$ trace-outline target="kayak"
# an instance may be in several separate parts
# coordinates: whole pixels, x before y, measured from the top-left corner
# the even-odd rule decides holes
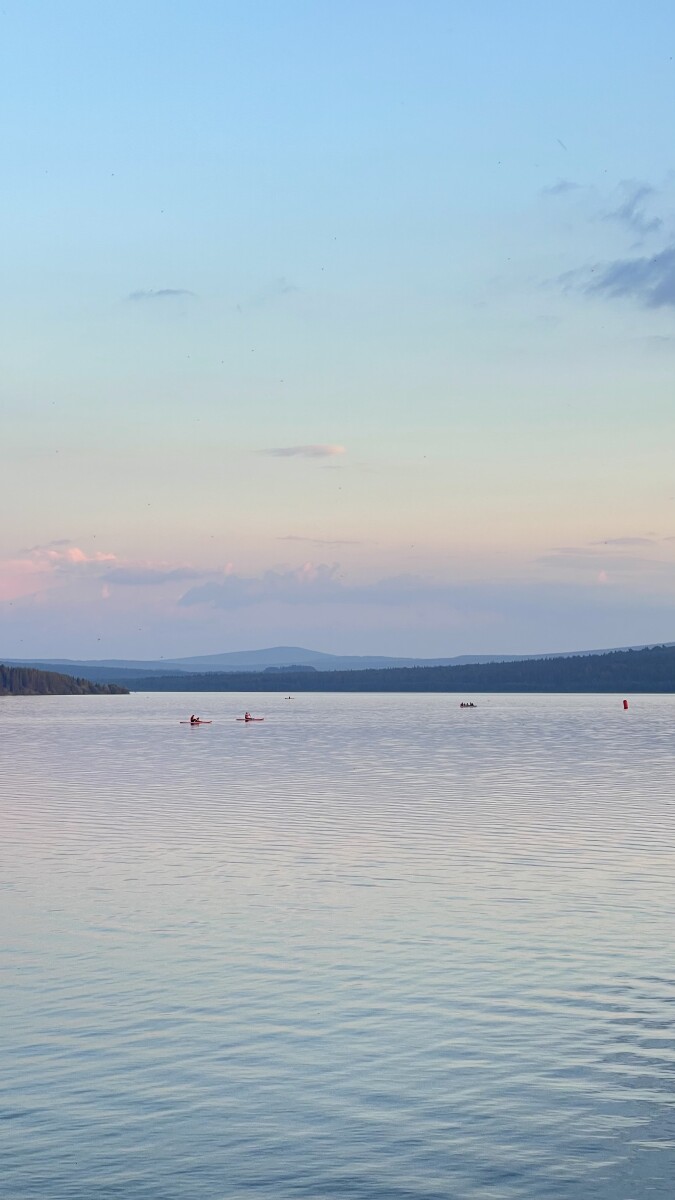
[[[246,718],[247,717],[239,718],[239,717],[235,720],[240,721],[247,723],[264,721],[264,718],[256,718],[252,717]]]
[[[201,719],[197,721],[183,720],[179,722],[182,724],[197,725],[206,724],[210,724],[213,722],[210,720],[203,720]]]

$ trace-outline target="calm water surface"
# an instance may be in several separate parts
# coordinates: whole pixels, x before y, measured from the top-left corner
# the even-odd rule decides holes
[[[458,696],[256,696],[173,694],[0,700],[0,890],[3,988],[0,1003],[0,1193],[4,1200],[214,1200],[251,1197],[371,1200],[641,1199],[675,1194],[675,697],[634,697],[626,714],[618,697],[477,697],[478,709],[461,711]],[[265,723],[246,726],[233,719],[246,705],[266,715]],[[177,722],[194,710],[214,720],[196,730]]]

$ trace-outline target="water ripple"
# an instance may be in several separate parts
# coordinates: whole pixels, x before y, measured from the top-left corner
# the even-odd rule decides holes
[[[0,1158],[4,1192],[12,1200],[137,1200],[352,1197],[356,1200],[546,1200],[624,1200],[671,1196],[675,1159],[675,974],[670,950],[675,902],[675,802],[672,791],[674,698],[636,696],[625,714],[617,697],[485,697],[468,713],[453,696],[301,696],[290,706],[274,695],[256,697],[266,723],[246,728],[233,719],[250,698],[207,694],[8,700],[1,708],[0,834],[3,992],[0,1001]],[[194,706],[215,723],[195,730],[177,723]]]

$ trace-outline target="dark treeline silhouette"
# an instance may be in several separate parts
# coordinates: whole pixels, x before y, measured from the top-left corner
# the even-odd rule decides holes
[[[650,648],[563,658],[559,657],[445,667],[416,667],[319,672],[297,671],[184,674],[129,679],[125,681],[133,691],[346,692],[537,692],[564,693],[589,692],[675,692],[675,646],[657,646]]]
[[[25,667],[10,667],[0,664],[0,696],[57,695],[128,694],[128,688],[113,684],[96,684],[86,679],[73,677],[68,675]]]

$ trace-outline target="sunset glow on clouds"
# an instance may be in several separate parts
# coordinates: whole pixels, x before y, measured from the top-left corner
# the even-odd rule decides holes
[[[93,567],[98,571],[116,561],[116,555],[97,552],[90,555],[81,549],[66,542],[59,542],[44,546],[36,546],[0,564],[0,600],[10,600],[39,592],[74,573],[81,575],[83,571]]]
[[[664,50],[675,34],[672,8],[658,4],[637,24],[622,0],[612,10],[612,55],[606,55],[606,21],[583,5],[543,6],[535,23],[524,6],[495,7],[487,26],[478,9],[431,3],[412,19],[405,5],[372,12],[372,28],[357,5],[324,6],[314,21],[274,4],[201,7],[165,9],[158,56],[155,11],[120,0],[103,42],[77,7],[61,12],[55,46],[46,46],[39,11],[15,6],[4,15],[5,78],[14,116],[3,140],[3,163],[12,185],[3,199],[3,472],[0,478],[0,654],[175,655],[309,641],[317,649],[398,654],[531,651],[671,639],[675,596],[674,369],[675,190],[669,157],[672,66]]]
[[[345,448],[338,444],[310,444],[273,448],[263,452],[273,457],[299,457],[314,458],[335,457],[345,454]]]

